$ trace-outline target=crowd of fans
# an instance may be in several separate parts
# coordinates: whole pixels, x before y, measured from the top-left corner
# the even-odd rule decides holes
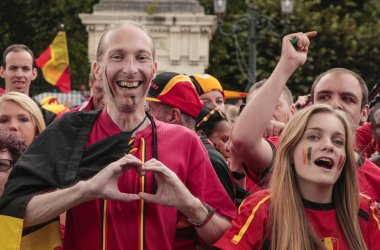
[[[128,22],[120,25],[110,26],[100,39],[95,61],[89,77],[90,95],[83,104],[71,110],[51,98],[38,103],[28,96],[30,84],[37,76],[33,52],[25,45],[13,44],[4,51],[0,75],[5,81],[6,91],[0,97],[0,240],[0,249],[83,249],[298,249],[376,249],[380,243],[380,112],[379,105],[369,108],[367,86],[361,77],[350,69],[334,68],[320,74],[313,83],[310,94],[296,98],[286,85],[295,71],[306,63],[309,47],[316,32],[290,34],[283,38],[281,56],[270,77],[253,84],[245,103],[240,106],[226,103],[226,96],[218,79],[208,74],[187,75],[175,72],[157,73],[154,44],[147,29],[139,23]]]

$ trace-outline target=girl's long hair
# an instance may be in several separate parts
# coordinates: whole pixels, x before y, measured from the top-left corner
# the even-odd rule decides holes
[[[341,174],[333,188],[332,201],[336,209],[337,223],[342,229],[348,247],[353,250],[366,249],[366,245],[361,232],[358,219],[359,203],[358,183],[356,173],[356,165],[354,155],[354,145],[353,132],[347,116],[343,112],[333,109],[326,105],[314,105],[299,112],[291,119],[282,133],[279,146],[276,154],[270,187],[272,195],[270,211],[271,227],[271,249],[281,250],[285,249],[294,250],[301,250],[326,249],[310,224],[306,215],[303,204],[300,189],[297,181],[293,158],[293,154],[296,146],[302,138],[308,122],[312,116],[318,113],[323,113],[335,115],[342,123],[345,129],[346,139],[345,151],[346,155],[346,159]]]

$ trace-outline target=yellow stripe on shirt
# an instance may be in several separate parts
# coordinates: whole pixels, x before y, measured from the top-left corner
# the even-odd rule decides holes
[[[107,200],[104,200],[103,207],[103,231],[102,246],[102,250],[106,250],[106,229],[107,223],[106,225],[107,221]]]
[[[265,197],[256,205],[252,211],[251,215],[248,218],[246,222],[242,228],[240,230],[238,234],[233,237],[231,241],[235,244],[237,245],[240,241],[244,235],[248,228],[250,224],[254,218],[256,212],[263,203],[271,197],[271,194],[270,194]]]
[[[145,227],[144,229],[145,223],[144,224],[145,212],[145,204],[143,199],[140,199],[140,205],[141,209],[140,214],[140,250],[141,250],[145,249],[144,242],[144,236]],[[145,142],[144,138],[141,138],[141,155],[140,159],[142,163],[145,163]],[[145,175],[143,176],[141,176],[141,191],[144,192],[145,192]]]

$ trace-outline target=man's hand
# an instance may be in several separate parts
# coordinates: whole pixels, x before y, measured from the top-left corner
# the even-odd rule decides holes
[[[310,42],[309,38],[313,38],[318,34],[314,31],[303,33],[301,32],[288,35],[283,38],[281,55],[280,62],[282,61],[292,68],[297,68],[303,65],[306,61]],[[293,39],[297,39],[298,41],[294,47],[291,41]]]
[[[132,170],[136,171],[140,175],[145,175],[144,167],[141,161],[137,158],[129,154],[116,161],[110,164],[102,170],[92,178],[87,181],[84,185],[87,185],[89,192],[93,199],[97,198],[106,199],[120,200],[126,202],[128,202],[140,199],[140,196],[136,194],[129,194],[120,192],[118,185],[118,181],[119,179],[125,171]]]
[[[195,197],[193,196],[174,172],[159,161],[153,158],[144,164],[144,171],[152,171],[157,181],[158,187],[156,194],[151,194],[140,192],[138,195],[145,200],[145,201],[163,205],[175,207],[180,210],[189,206],[191,201],[193,201]]]
[[[280,121],[271,120],[269,125],[267,127],[263,135],[263,137],[267,138],[275,136],[280,136],[281,133],[285,126],[285,123],[279,122]]]
[[[296,109],[299,110],[303,108],[307,105],[308,105],[310,100],[310,96],[308,95],[302,95],[304,96],[299,96],[296,102],[293,104]]]

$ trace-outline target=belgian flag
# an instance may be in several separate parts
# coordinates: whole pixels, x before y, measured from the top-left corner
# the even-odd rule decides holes
[[[61,30],[54,39],[52,43],[39,57],[35,59],[36,65],[42,69],[43,74],[46,81],[55,86],[59,88],[62,92],[66,93],[70,92],[71,88],[70,74],[69,61],[68,50],[67,46],[66,33]]]
[[[53,123],[41,133],[18,160],[12,170],[0,201],[0,249],[13,250],[25,249],[29,250],[55,250],[62,249],[61,231],[59,217],[48,222],[28,228],[23,228],[25,210],[28,203],[33,196],[42,192],[65,188],[74,184],[81,180],[90,178],[110,163],[120,159],[128,150],[128,143],[131,138],[131,132],[122,132],[86,147],[86,143],[94,123],[101,111],[102,110],[86,111],[70,112],[60,119]],[[59,142],[59,150],[56,148]]]
[[[33,229],[33,232],[23,234],[23,219],[4,215],[0,215],[0,249],[13,250],[17,250],[21,249],[26,250],[57,250],[62,249],[62,244],[60,228],[60,224],[59,220],[55,220],[46,224],[46,225],[41,226],[37,229]]]

